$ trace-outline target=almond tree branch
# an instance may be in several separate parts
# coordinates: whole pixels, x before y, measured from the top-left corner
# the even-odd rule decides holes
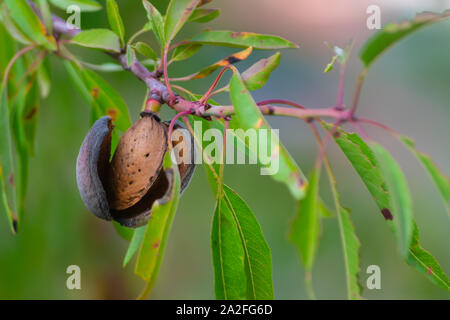
[[[149,88],[149,99],[158,101],[162,104],[166,104],[178,112],[183,112],[183,114],[191,114],[206,118],[211,117],[223,117],[233,115],[235,112],[233,106],[212,106],[206,103],[201,103],[198,101],[189,101],[184,99],[178,95],[174,95],[160,79],[163,75],[167,79],[167,75],[161,74],[161,72],[150,72],[137,58],[132,65],[128,65],[125,51],[123,50],[119,53],[108,53],[108,55],[117,60],[123,69],[131,72]],[[282,100],[270,100],[257,104],[264,115],[275,115],[295,117],[305,120],[324,117],[337,119],[339,121],[344,122],[350,119],[351,113],[345,110],[337,110],[334,108],[308,109],[293,102]],[[52,15],[54,36],[57,40],[62,36],[72,38],[81,32],[81,29],[72,28],[62,19],[56,15]],[[292,108],[273,106],[272,103],[278,103],[291,106]]]

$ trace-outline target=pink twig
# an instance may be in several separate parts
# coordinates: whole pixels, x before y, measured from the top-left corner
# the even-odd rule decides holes
[[[181,117],[188,115],[192,113],[191,110],[185,110],[187,111],[183,111],[175,115],[172,119],[169,125],[168,134],[169,143],[172,148],[172,135],[174,126],[177,120]]]
[[[172,104],[175,99],[175,96],[173,91],[170,86],[167,69],[167,60],[168,50],[167,46],[164,50],[163,57],[163,67],[164,79],[165,85],[170,96],[171,102]]]
[[[223,67],[216,78],[213,83],[208,90],[202,97],[200,100],[200,104],[203,104],[208,101],[210,97],[212,92],[215,88],[223,75],[225,72],[229,67],[230,66],[226,66],[224,67]]]
[[[271,99],[269,100],[265,100],[257,103],[258,106],[268,105],[277,104],[281,104],[290,106],[301,109],[305,109],[307,108],[299,104],[288,100],[280,99]]]

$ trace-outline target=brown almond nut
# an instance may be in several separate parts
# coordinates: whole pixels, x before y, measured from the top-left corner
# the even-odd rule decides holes
[[[181,182],[180,190],[182,194],[189,184],[195,170],[195,142],[194,138],[190,132],[181,122],[177,121],[175,124],[171,139],[177,161]],[[171,121],[165,121],[164,124],[169,127]]]
[[[114,210],[124,210],[134,205],[144,197],[155,182],[162,169],[163,159],[167,149],[167,130],[165,126],[158,121],[155,117],[148,113],[143,113],[143,117],[134,124],[122,137],[119,142],[111,162],[109,169],[107,181],[107,191],[110,208]]]
[[[88,133],[81,146],[76,165],[76,175],[78,188],[82,199],[86,206],[93,214],[102,219],[111,221],[112,217],[109,208],[106,192],[103,186],[102,178],[109,163],[111,144],[111,133],[113,128],[111,118],[106,116],[96,121]]]
[[[109,162],[111,149],[111,136],[113,128],[111,118],[107,116],[103,117],[96,121],[88,133],[81,147],[77,161],[77,182],[81,197],[88,209],[98,217],[105,220],[114,220],[127,227],[135,228],[146,224],[151,216],[153,204],[157,201],[162,204],[168,202],[174,183],[174,171],[170,168],[164,171],[162,167],[164,155],[168,147],[167,132],[168,123],[161,123],[158,117],[151,113],[141,113],[142,118],[124,134],[119,143],[111,163]],[[195,153],[192,151],[190,161],[180,163],[178,167],[181,174],[181,192],[187,187],[195,168]],[[173,135],[174,140],[173,145],[181,147],[186,142],[190,141],[190,148],[185,149],[194,151],[194,140],[190,133],[183,132],[183,140],[178,133],[184,127],[178,122],[173,129],[177,134]],[[132,204],[123,209],[113,207],[110,199],[118,199],[123,196],[122,200]],[[180,157],[184,155],[184,149],[176,148]],[[133,174],[132,167],[133,162],[138,174]],[[119,187],[124,187],[116,193],[112,193]],[[133,188],[139,183],[143,188]],[[117,179],[122,176],[126,179]]]

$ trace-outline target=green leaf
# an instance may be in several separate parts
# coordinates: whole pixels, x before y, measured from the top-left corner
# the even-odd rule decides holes
[[[52,34],[53,30],[53,25],[50,7],[47,0],[38,0],[37,2],[39,10],[42,16],[42,19],[47,30],[48,34]]]
[[[280,37],[271,35],[263,35],[254,33],[246,32],[218,31],[212,30],[206,30],[201,33],[196,35],[189,40],[190,42],[211,45],[217,45],[237,47],[252,47],[256,49],[271,49],[294,48],[298,48],[298,45]]]
[[[54,6],[58,7],[63,10],[67,10],[70,6],[74,5],[79,7],[81,11],[89,12],[92,11],[97,11],[101,9],[102,7],[99,3],[93,0],[49,0]]]
[[[430,156],[417,150],[414,141],[407,137],[403,136],[399,138],[411,151],[419,160],[428,173],[431,177],[433,181],[436,185],[444,201],[445,207],[450,216],[450,181],[449,177],[445,175],[430,157]]]
[[[417,227],[414,222],[413,235],[412,240],[407,259],[408,264],[423,274],[431,281],[437,285],[450,292],[450,280],[442,269],[438,262],[435,259],[429,252],[422,248],[419,242],[419,232]]]
[[[187,21],[192,14],[197,5],[199,4],[200,0],[171,0],[167,9],[167,12],[164,21],[164,31],[166,43],[170,43],[183,26]]]
[[[91,70],[84,69],[71,62],[65,62],[66,69],[83,96],[92,107],[95,115],[94,121],[102,116],[107,115],[111,116],[117,129],[124,132],[130,127],[131,123],[127,106],[122,98],[113,87],[97,74]]]
[[[127,45],[126,54],[126,61],[127,65],[129,68],[134,64],[136,60],[136,56],[135,51],[130,45]]]
[[[37,71],[38,81],[41,94],[41,98],[45,99],[46,98],[47,98],[50,92],[51,88],[51,68],[50,61],[48,57],[46,57],[40,65]]]
[[[20,112],[18,120],[23,131],[23,145],[27,151],[28,155],[34,155],[35,145],[35,141],[37,125],[38,114],[40,99],[40,95],[39,84],[36,79],[32,78],[30,80],[25,88],[24,93],[23,105],[18,111]]]
[[[372,147],[379,162],[382,173],[386,180],[389,193],[391,197],[393,211],[394,215],[392,220],[396,231],[397,240],[400,245],[400,250],[403,256],[407,257],[412,238],[414,220],[412,210],[412,201],[406,179],[400,167],[393,158],[381,145],[374,143]]]
[[[232,214],[223,198],[223,193],[218,199],[213,220],[211,237],[212,255],[213,259],[215,296],[219,300],[242,300],[247,298],[247,280],[245,270],[245,256],[244,251],[240,237],[239,232]]]
[[[327,158],[325,158],[325,165],[329,179],[332,193],[337,214],[344,259],[348,299],[353,300],[361,299],[361,295],[362,287],[359,280],[360,265],[359,256],[360,243],[356,235],[354,227],[350,217],[350,210],[349,210],[341,205],[340,198],[337,188],[337,183]],[[321,204],[319,202],[319,209]]]
[[[270,145],[268,149],[270,157],[270,164],[274,164],[278,159],[278,170],[272,173],[270,169],[264,169],[263,174],[271,174],[272,178],[287,185],[292,195],[297,199],[302,198],[306,187],[305,178],[299,167],[285,148],[279,141],[277,134],[273,132],[247,89],[244,82],[240,76],[236,71],[231,80],[230,85],[230,95],[236,114],[236,120],[233,120],[235,125],[245,130],[235,131],[236,135],[242,135],[241,139],[245,142],[245,135],[249,129],[256,129],[259,137],[261,137],[262,128],[264,129]],[[257,147],[253,143],[248,145],[250,150],[254,155],[258,155]],[[268,165],[261,162],[260,156],[257,163]]]
[[[0,139],[2,142],[0,145],[0,196],[1,198],[0,209],[7,217],[11,231],[14,235],[16,233],[17,221],[16,212],[16,197],[14,181],[13,148],[12,148],[9,118],[8,102],[7,97],[7,91],[5,87],[2,87],[0,93]]]
[[[442,21],[450,17],[450,9],[440,14],[438,14],[427,12],[419,14],[413,19],[399,24],[395,23],[391,23],[387,25],[382,29],[375,33],[364,45],[361,50],[359,55],[363,63],[366,67],[370,66],[376,59],[378,57],[390,47],[400,40],[417,30],[423,27],[439,21]]]
[[[318,192],[319,188],[319,184],[320,170],[315,170],[313,171],[309,180],[309,184],[304,198],[300,200],[297,214],[292,223],[289,238],[292,243],[296,245],[298,251],[307,272],[311,272],[319,241],[319,210],[318,206],[319,200],[319,196]]]
[[[126,253],[123,263],[123,267],[127,267],[126,266],[130,261],[139,248],[144,238],[144,237],[146,230],[146,226],[141,226],[143,227],[136,228],[133,233],[133,235]]]
[[[150,29],[152,29],[161,47],[165,47],[164,46],[166,42],[164,32],[164,24],[163,19],[160,13],[151,3],[146,0],[143,0],[143,4],[145,9],[147,13],[147,17],[149,21],[149,25]]]
[[[386,214],[385,219],[389,220],[389,216],[392,211],[390,202],[390,198],[384,178],[380,170],[378,162],[372,150],[356,133],[348,133],[338,127],[337,134],[334,139],[347,158],[361,178],[363,182],[376,202],[381,212]],[[328,130],[332,127],[328,124],[324,124]]]
[[[16,154],[16,160],[17,166],[15,179],[18,219],[22,223],[25,209],[25,202],[28,184],[29,166],[29,159],[34,153],[34,147],[40,96],[39,91],[38,84],[34,75],[23,87],[19,88],[19,96],[11,107],[11,128],[14,139]]]
[[[331,62],[327,64],[327,65],[324,70],[323,73],[327,73],[331,71],[333,68],[334,63],[337,61],[338,57],[338,55],[334,55],[332,58]]]
[[[398,213],[392,210],[390,190],[386,185],[380,170],[380,165],[375,157],[374,153],[370,148],[358,135],[348,133],[338,128],[339,133],[335,140],[348,159],[352,164],[371,194],[374,198],[383,215],[390,225],[393,232],[397,235],[400,231],[397,230],[397,225],[393,223],[392,219],[396,219]],[[419,245],[418,232],[414,219],[412,222],[413,227],[409,250],[405,258],[408,263],[435,283],[442,283],[442,279],[447,279],[442,276],[442,272],[437,261],[426,251]],[[439,279],[434,279],[433,270],[436,270]],[[407,203],[410,199],[401,200]],[[325,125],[326,128],[330,128],[330,125]],[[431,265],[431,269],[427,268]],[[399,184],[404,184],[404,181]],[[447,284],[448,289],[448,279]]]
[[[195,73],[185,77],[172,79],[172,81],[186,81],[200,79],[204,78],[208,76],[215,71],[226,66],[232,65],[245,59],[250,56],[253,48],[250,47],[242,51],[236,53],[218,61],[210,66],[206,67]]]
[[[339,211],[339,221],[340,225],[344,256],[346,273],[348,295],[349,299],[361,299],[360,293],[361,291],[361,285],[359,281],[359,273],[360,269],[359,262],[359,254],[360,242],[356,236],[354,227],[350,217],[349,210],[345,208],[341,207]]]
[[[156,54],[152,48],[150,46],[143,42],[137,42],[137,43],[133,45],[134,49],[139,53],[148,58],[153,60],[157,60],[157,58]]]
[[[0,15],[0,19],[2,23],[6,29],[13,38],[20,43],[27,45],[29,45],[33,43],[33,42],[28,36],[24,34],[16,24],[10,17],[7,10],[8,10],[4,2],[1,5]],[[7,48],[9,47],[5,47],[3,48]]]
[[[134,234],[134,229],[129,228],[121,225],[117,222],[115,221],[113,221],[113,226],[116,231],[119,235],[121,237],[125,240],[127,241],[131,241]]]
[[[164,170],[167,172],[172,171],[174,183],[168,201],[164,203],[157,199],[152,208],[152,218],[149,220],[138,256],[134,273],[149,283],[150,288],[154,285],[162,260],[174,217],[178,204],[180,189],[180,179],[177,166],[172,165],[171,152],[167,152],[164,160]]]
[[[20,28],[33,42],[43,46],[50,50],[56,50],[56,44],[55,40],[52,35],[48,33],[45,27],[37,16],[28,4],[26,0],[5,0],[5,3],[13,20],[15,21]]]
[[[121,18],[118,6],[115,0],[107,0],[106,6],[108,19],[109,24],[111,28],[116,34],[120,39],[122,46],[122,48],[125,44],[125,39],[124,41],[125,34],[125,30],[122,18]]]
[[[180,61],[185,60],[191,57],[196,53],[202,48],[202,45],[196,44],[186,44],[175,48],[172,55],[172,60],[175,61]]]
[[[253,300],[268,299],[273,299],[272,270],[272,262],[270,249],[264,238],[262,231],[256,218],[247,205],[229,186],[223,185],[223,192],[216,205],[216,210],[213,221],[212,238],[213,261],[215,272],[215,290],[217,299],[249,299]]]
[[[83,31],[78,34],[72,39],[71,43],[85,47],[94,48],[120,53],[120,42],[119,38],[115,33],[110,30],[106,29],[92,29],[90,30]]]
[[[121,72],[125,71],[125,70],[121,64],[110,62],[106,62],[108,63],[98,64],[100,65],[92,64],[84,64],[87,66],[91,69],[102,72]],[[148,60],[141,61],[141,63],[145,66],[150,68],[154,68],[155,64],[155,62],[156,61],[147,59]],[[160,63],[157,59],[156,64]]]
[[[257,90],[261,88],[265,85],[271,74],[273,70],[277,68],[280,62],[281,55],[278,51],[277,53],[270,57],[266,59],[262,59],[253,65],[248,69],[242,73],[242,77],[246,86],[248,90]]]
[[[196,9],[192,14],[189,19],[189,22],[206,23],[211,21],[218,17],[220,14],[220,10],[218,9],[206,9],[200,8],[202,9]]]

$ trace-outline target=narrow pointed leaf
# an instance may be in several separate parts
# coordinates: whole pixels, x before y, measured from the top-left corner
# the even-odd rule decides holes
[[[338,57],[338,55],[334,55],[332,58],[332,60],[328,63],[323,72],[323,73],[327,73],[331,71],[332,70],[333,70],[334,63],[337,61]]]
[[[190,22],[205,23],[212,21],[220,15],[220,10],[218,9],[207,9],[199,8],[201,9],[196,9],[190,17],[189,20]]]
[[[58,7],[63,10],[67,10],[70,6],[74,5],[79,7],[81,11],[87,12],[100,10],[102,7],[97,1],[91,0],[49,0],[54,6]]]
[[[400,139],[411,151],[418,159],[431,177],[433,181],[436,185],[444,201],[445,206],[448,214],[450,215],[450,181],[449,177],[445,175],[432,159],[427,154],[423,153],[416,149],[414,141],[407,137],[403,136]]]
[[[154,285],[163,258],[164,252],[172,225],[173,220],[178,204],[180,189],[180,179],[177,166],[173,165],[170,154],[172,153],[167,151],[164,161],[164,170],[172,170],[174,177],[174,184],[172,188],[169,201],[165,203],[160,203],[158,199],[153,206],[152,211],[152,217],[149,221],[146,227],[145,234],[139,252],[135,269],[135,273],[150,284],[150,287]]]
[[[129,228],[121,225],[117,222],[115,221],[113,221],[113,226],[116,231],[120,237],[129,242],[130,241],[131,241],[134,234],[134,229]]]
[[[109,24],[111,28],[116,34],[120,39],[122,46],[124,46],[125,42],[124,38],[125,36],[125,30],[122,18],[121,18],[118,6],[115,0],[107,0],[106,6],[108,19]]]
[[[252,47],[256,49],[274,49],[293,48],[297,48],[297,45],[287,40],[277,36],[269,35],[265,35],[247,32],[217,31],[211,30],[207,30],[189,39],[190,42],[203,44],[228,46],[237,47]]]
[[[146,228],[146,226],[142,226],[134,230],[130,243],[123,261],[123,267],[125,267],[130,261],[138,250],[141,244],[145,234]]]
[[[397,238],[400,231],[397,230],[397,225],[393,223],[393,219],[400,219],[391,204],[391,195],[380,169],[380,165],[373,151],[359,136],[354,133],[348,133],[338,128],[339,133],[335,140],[357,172],[373,197],[387,222],[388,222]],[[413,230],[409,249],[406,258],[407,263],[420,272],[435,283],[442,283],[442,279],[448,278],[442,276],[443,271],[440,269],[439,264],[432,255],[422,248],[419,242],[417,227],[413,219]],[[439,279],[435,279],[432,270],[436,270]],[[430,270],[423,266],[431,266]],[[330,125],[325,125],[326,128],[330,128]],[[447,283],[448,289],[448,279]]]
[[[52,25],[53,23],[49,4],[47,0],[38,0],[37,3],[40,12],[42,16],[42,21],[43,21],[46,28],[48,34],[52,34],[53,30],[53,26]]]
[[[164,47],[166,41],[164,33],[164,24],[162,16],[158,10],[148,1],[147,0],[143,0],[143,4],[145,9],[147,13],[147,17],[149,21],[149,28],[152,29],[161,47]]]
[[[11,18],[8,13],[7,8],[5,3],[1,3],[0,13],[0,17],[1,23],[6,29],[13,38],[18,42],[23,44],[28,45],[32,44],[33,42],[17,25]],[[4,47],[5,49],[8,47]]]
[[[319,241],[319,210],[318,206],[319,200],[318,192],[319,188],[319,184],[320,170],[314,170],[309,180],[309,184],[304,198],[300,200],[297,214],[292,223],[289,238],[292,243],[296,246],[300,257],[305,267],[306,271],[310,272],[312,269]]]
[[[7,94],[6,88],[2,87],[0,93],[0,139],[2,142],[0,145],[0,203],[0,210],[7,218],[12,233],[15,234],[17,225],[16,206],[16,199],[14,179],[13,152],[11,140]]]
[[[171,0],[168,7],[166,15],[164,21],[164,32],[167,43],[170,43],[171,41],[176,35],[187,21],[192,14],[198,4],[199,4],[200,0]]]
[[[450,292],[450,280],[442,269],[438,262],[435,259],[429,252],[422,248],[419,242],[419,232],[417,227],[414,222],[413,234],[411,246],[408,254],[407,261],[413,268],[417,270],[423,274],[431,281],[437,285]]]
[[[287,185],[291,193],[295,198],[299,199],[303,197],[306,185],[304,176],[300,169],[289,153],[279,141],[278,135],[272,131],[270,126],[265,119],[246,87],[244,82],[241,77],[236,71],[231,80],[230,85],[230,94],[233,105],[235,109],[237,120],[233,120],[235,124],[246,131],[249,129],[256,129],[261,138],[261,129],[265,130],[269,146],[267,146],[270,159],[270,164],[275,164],[278,160],[278,168],[266,169],[264,174],[270,174],[272,178]],[[255,155],[259,155],[258,150],[255,150],[256,146],[252,145],[248,145],[250,150]],[[267,164],[262,162],[258,156],[258,163]],[[241,130],[240,134],[246,134]]]
[[[137,42],[137,43],[133,45],[134,49],[139,53],[148,58],[153,60],[157,60],[157,58],[156,54],[152,48],[147,44],[143,42]]]
[[[360,293],[361,291],[361,285],[359,281],[360,264],[359,263],[359,254],[360,242],[356,236],[354,227],[352,222],[350,218],[349,210],[345,208],[341,208],[338,214],[339,214],[340,223],[342,224],[342,228],[341,233],[346,271],[346,275],[348,295],[349,299],[361,299]]]
[[[376,59],[378,57],[390,47],[400,40],[421,28],[436,22],[442,21],[450,17],[450,9],[440,14],[437,14],[429,12],[425,12],[417,15],[414,19],[397,24],[398,23],[392,23],[385,26],[371,37],[362,48],[359,55],[362,61],[366,67],[370,66]]]
[[[120,52],[120,42],[119,38],[115,33],[110,30],[106,29],[93,29],[89,30],[83,31],[78,34],[72,39],[71,43],[85,47],[94,48],[115,52]]]
[[[383,175],[386,180],[389,193],[391,197],[393,212],[393,222],[395,226],[396,233],[402,255],[407,257],[412,238],[413,228],[413,224],[412,201],[406,179],[400,167],[393,158],[381,145],[374,143],[372,147],[378,160]]]
[[[172,60],[175,61],[180,61],[185,60],[191,57],[196,53],[202,48],[202,45],[196,44],[186,44],[175,48],[172,56]]]
[[[390,198],[384,178],[380,170],[380,167],[378,161],[370,147],[355,133],[348,133],[341,129],[337,129],[338,134],[334,137],[336,142],[360,177],[377,204],[384,218],[389,222],[391,218],[392,210],[390,202]],[[326,128],[330,129],[332,125],[325,124]]]
[[[205,68],[204,68],[197,72],[188,76],[176,79],[173,79],[173,81],[185,81],[205,78],[215,71],[226,66],[229,66],[236,63],[246,59],[250,55],[253,49],[250,47],[246,49],[229,56]]]
[[[34,42],[45,47],[50,50],[56,50],[56,44],[55,40],[51,34],[49,34],[45,27],[29,5],[26,0],[5,0],[5,3],[12,18],[17,24],[24,33]]]
[[[281,55],[279,52],[266,59],[262,59],[253,65],[248,69],[242,73],[242,77],[246,86],[248,90],[257,90],[261,88],[265,85],[271,74],[273,70],[277,68],[280,62]]]
[[[135,63],[136,59],[136,54],[134,49],[129,45],[127,45],[126,54],[126,58],[127,66],[130,67]]]
[[[224,199],[223,193],[217,200],[212,226],[211,240],[214,274],[214,283],[216,299],[223,300],[242,300],[247,298],[247,280],[245,270],[245,258],[244,251],[236,223]]]
[[[219,291],[218,299],[222,298],[232,299],[225,291],[233,291],[228,282],[222,283],[222,275],[226,279],[231,278],[235,281],[232,272],[238,273],[237,280],[242,277],[242,272],[245,271],[247,293],[245,298],[253,300],[268,299],[273,299],[272,270],[272,258],[268,244],[265,240],[260,226],[255,216],[245,202],[231,189],[227,186],[223,184],[223,196],[220,201],[221,209],[221,213],[216,211],[215,220],[216,224],[213,225],[213,255],[216,268],[216,293]],[[236,258],[231,258],[231,254],[235,251],[238,251],[237,258],[243,253],[244,261],[244,269],[240,270],[232,270],[229,274],[226,268],[223,270],[220,265],[221,261],[225,264],[229,262],[233,262]],[[242,284],[237,284],[237,292],[242,289]],[[238,239],[243,250],[242,252],[237,243],[235,237]],[[222,254],[222,260],[216,256]],[[232,261],[223,261],[229,257]],[[229,227],[236,230],[227,230]],[[238,266],[242,267],[240,260]],[[214,229],[214,226],[221,229]],[[221,237],[219,243],[219,233]],[[218,221],[220,215],[221,221]]]

